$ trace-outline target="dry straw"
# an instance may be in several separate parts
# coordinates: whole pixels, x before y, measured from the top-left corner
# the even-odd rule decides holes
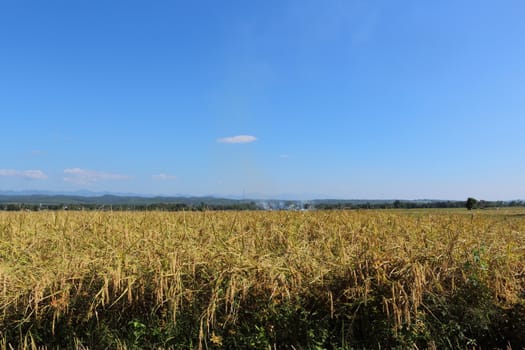
[[[383,312],[392,320],[394,329],[417,323],[420,312],[426,312],[423,297],[451,293],[473,275],[491,287],[492,297],[501,305],[511,305],[523,299],[525,268],[525,220],[513,215],[472,215],[431,212],[404,213],[372,211],[301,212],[141,212],[137,213],[73,212],[0,213],[0,328],[21,326],[42,319],[51,320],[51,332],[55,331],[55,321],[65,318],[77,323],[99,317],[101,312],[125,313],[131,306],[151,311],[166,310],[175,324],[185,306],[194,304],[201,316],[200,343],[221,340],[214,331],[226,327],[235,328],[245,298],[258,296],[275,305],[302,295],[316,295],[332,317],[336,317],[341,305],[350,303],[366,305],[381,290]],[[36,348],[35,340],[28,334],[20,334],[24,348]],[[5,336],[1,348],[9,348]]]

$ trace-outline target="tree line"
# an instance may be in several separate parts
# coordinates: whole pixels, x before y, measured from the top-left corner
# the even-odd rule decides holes
[[[470,198],[465,201],[431,201],[425,202],[396,200],[392,202],[381,202],[349,203],[345,202],[325,203],[321,202],[315,204],[315,209],[327,210],[336,209],[422,209],[455,208],[480,209],[506,207],[521,207],[525,206],[525,202],[520,200],[508,201],[493,201],[477,200],[473,198]]]
[[[0,203],[0,210],[9,211],[73,210],[77,210],[120,211],[184,211],[227,210],[267,210],[268,207],[256,201],[245,202],[209,203],[204,201],[200,203],[160,203],[138,204],[96,204],[92,203],[72,204],[63,203],[57,204],[6,203]],[[324,202],[320,200],[304,203],[300,202],[288,201],[279,210],[330,210],[353,209],[421,209],[444,208],[456,208],[479,209],[503,207],[521,207],[525,206],[525,202],[519,200],[509,201],[486,201],[469,198],[465,201],[406,201],[398,200],[386,202],[375,202],[328,201]]]
[[[260,209],[255,202],[222,204],[211,204],[203,202],[198,204],[174,203],[131,204],[70,204],[39,204],[17,203],[12,203],[0,204],[0,210],[9,211],[35,211],[48,210],[52,211],[61,210],[68,210],[77,211],[81,210],[92,211],[156,211],[193,211],[216,210],[256,210]]]

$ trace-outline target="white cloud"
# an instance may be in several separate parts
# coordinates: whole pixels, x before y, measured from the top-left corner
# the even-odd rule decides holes
[[[26,179],[34,180],[38,180],[47,179],[48,177],[45,173],[40,170],[25,170],[23,171],[11,169],[0,169],[0,176],[9,177],[18,177]]]
[[[155,180],[173,180],[177,179],[177,176],[163,173],[158,174],[152,175],[152,178]]]
[[[87,185],[102,180],[126,180],[130,178],[129,176],[120,174],[109,173],[86,169],[76,168],[71,168],[67,169],[64,169],[65,176],[64,181],[82,185]]]
[[[20,172],[20,171],[9,169],[0,169],[0,176],[19,176]]]
[[[255,141],[258,139],[254,136],[250,135],[239,135],[235,136],[227,137],[217,139],[217,142],[222,143],[234,144],[245,143],[250,143]]]
[[[284,159],[288,159],[289,157],[289,155],[287,154],[281,154],[279,157],[279,158]]]

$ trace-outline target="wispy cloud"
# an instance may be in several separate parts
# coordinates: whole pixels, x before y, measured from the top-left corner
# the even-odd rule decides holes
[[[152,178],[155,180],[173,180],[177,179],[177,176],[164,173],[162,173],[158,174],[152,175]]]
[[[250,143],[255,141],[258,139],[254,136],[250,135],[235,135],[237,136],[226,137],[217,139],[217,142],[221,143],[234,144]]]
[[[23,171],[11,169],[0,169],[0,176],[5,177],[16,177],[33,180],[40,180],[47,179],[48,177],[43,171],[39,170],[23,170]]]
[[[288,154],[282,154],[278,156],[280,157],[279,158],[283,159],[287,159],[290,158]]]
[[[126,180],[130,178],[129,176],[121,174],[110,173],[92,170],[87,169],[75,168],[70,168],[68,169],[64,169],[64,174],[66,174],[63,180],[69,182],[82,185],[86,185],[90,184],[95,183],[102,180]]]

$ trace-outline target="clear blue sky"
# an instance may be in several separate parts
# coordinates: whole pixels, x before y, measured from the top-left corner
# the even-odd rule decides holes
[[[333,1],[329,0],[201,1],[53,1],[4,0],[0,2],[0,190],[103,191],[155,194],[226,195],[256,194],[267,196],[286,194],[320,197],[369,198],[422,198],[463,199],[469,196],[487,199],[525,199],[525,1]]]

